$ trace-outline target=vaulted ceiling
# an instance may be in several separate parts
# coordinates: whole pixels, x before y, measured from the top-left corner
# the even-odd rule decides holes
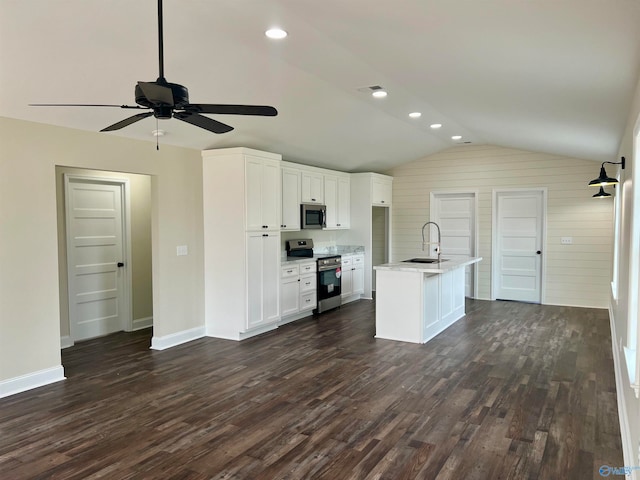
[[[349,171],[382,170],[462,143],[498,145],[602,161],[615,159],[638,78],[640,62],[640,1],[628,0],[360,0],[164,0],[165,75],[168,81],[188,86],[191,103],[267,104],[278,108],[278,117],[209,115],[236,128],[220,136],[180,121],[148,118],[115,132],[104,133],[155,142],[152,131],[159,128],[166,132],[159,142],[199,149],[245,146],[281,153],[286,160]],[[31,107],[30,103],[133,104],[136,81],[154,81],[158,75],[157,0],[0,0],[0,115],[95,132],[132,114],[126,109],[90,107]],[[288,31],[288,38],[276,41],[265,38],[264,31],[275,24]],[[380,86],[389,92],[385,99],[374,99],[369,86]],[[423,115],[415,120],[407,115],[416,111]],[[444,125],[436,131],[429,126],[435,122]]]

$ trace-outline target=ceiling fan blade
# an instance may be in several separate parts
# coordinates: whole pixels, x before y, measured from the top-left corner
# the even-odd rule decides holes
[[[159,85],[153,82],[140,82],[139,80],[138,85],[147,99],[154,104],[162,104],[170,106],[174,105],[173,93],[171,88],[167,86]]]
[[[276,116],[278,113],[274,107],[270,106],[248,105],[218,104],[189,104],[183,107],[186,111],[194,113],[222,114],[245,115],[270,116]]]
[[[123,105],[99,104],[29,104],[29,106],[50,106],[73,107],[112,107],[126,109],[147,109],[146,107]]]
[[[153,115],[153,112],[147,112],[134,115],[107,127],[99,131],[103,132],[118,130],[141,120],[148,117]]]
[[[217,134],[225,133],[233,130],[233,127],[220,122],[198,114],[187,112],[174,112],[174,118],[181,120]]]

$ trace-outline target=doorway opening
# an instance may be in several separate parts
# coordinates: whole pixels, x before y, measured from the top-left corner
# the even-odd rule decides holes
[[[389,262],[390,243],[389,241],[390,229],[389,227],[390,223],[389,219],[390,207],[384,207],[372,206],[372,225],[371,229],[372,241],[372,260],[371,264],[372,278],[372,292],[376,291],[375,276],[375,271],[372,267]]]
[[[60,335],[62,349],[71,346],[76,342],[120,331],[133,331],[153,326],[151,236],[151,177],[147,175],[133,174],[57,166],[56,175],[60,302]]]

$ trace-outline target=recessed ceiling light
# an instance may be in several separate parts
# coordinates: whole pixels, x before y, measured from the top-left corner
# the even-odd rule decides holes
[[[450,138],[453,140],[461,140],[462,138],[462,136],[460,135],[455,135]]]
[[[414,118],[420,118],[422,114],[420,113],[422,112],[413,112],[409,114],[409,117]]]
[[[442,124],[438,123],[435,123],[430,125],[430,128],[434,129],[438,129],[442,127]]]
[[[387,92],[384,90],[380,89],[372,92],[372,96],[376,98],[383,98],[387,96]]]
[[[275,39],[282,39],[286,37],[288,35],[287,32],[282,29],[278,28],[271,28],[265,32],[265,34],[268,38]]]

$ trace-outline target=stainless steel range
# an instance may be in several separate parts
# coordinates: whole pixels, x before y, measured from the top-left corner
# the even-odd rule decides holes
[[[318,258],[317,263],[317,295],[318,305],[315,313],[321,313],[330,309],[341,306],[341,255],[331,255],[324,257]]]

